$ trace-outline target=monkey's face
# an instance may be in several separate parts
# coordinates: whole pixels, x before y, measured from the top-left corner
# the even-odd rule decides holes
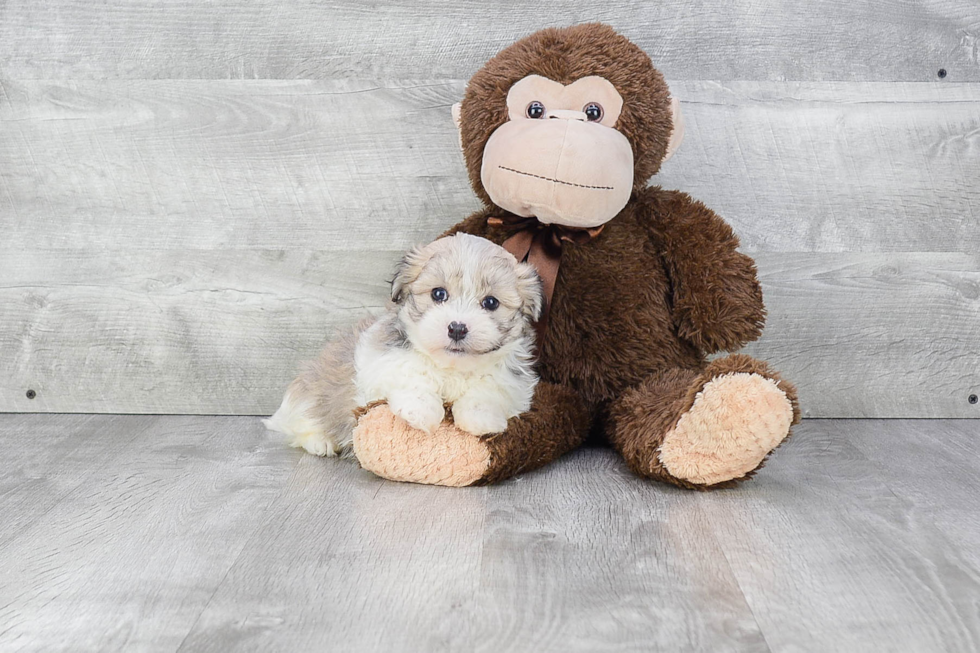
[[[524,217],[535,216],[542,222],[578,227],[596,227],[614,218],[676,148],[683,133],[677,102],[672,99],[666,83],[643,50],[605,24],[586,24],[561,29],[549,28],[533,33],[501,51],[470,79],[463,101],[452,108],[471,184],[482,201]]]
[[[515,83],[507,94],[508,120],[492,133],[484,150],[481,173],[482,185],[495,204],[517,215],[537,217],[542,223],[555,223],[576,227],[594,227],[611,220],[626,204],[632,192],[634,167],[632,149],[626,137],[615,128],[624,100],[610,82],[596,75],[582,78],[567,86],[537,75],[530,75]]]

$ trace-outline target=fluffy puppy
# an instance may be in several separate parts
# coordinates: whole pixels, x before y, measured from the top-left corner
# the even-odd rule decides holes
[[[268,428],[290,436],[290,444],[314,454],[331,456],[349,452],[355,422],[354,409],[376,401],[387,401],[392,411],[417,429],[433,433],[445,417],[445,405],[449,403],[456,426],[475,435],[503,432],[508,419],[528,410],[537,380],[533,367],[533,321],[538,318],[542,307],[541,283],[532,266],[517,261],[509,252],[485,239],[459,233],[412,250],[401,261],[392,284],[391,301],[384,315],[340,334],[289,386],[279,410],[264,423]]]

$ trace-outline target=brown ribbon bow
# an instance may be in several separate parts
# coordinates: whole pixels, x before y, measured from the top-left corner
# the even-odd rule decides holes
[[[583,244],[595,237],[602,231],[604,225],[591,228],[577,228],[554,224],[543,224],[534,217],[522,217],[514,215],[488,217],[487,224],[515,232],[502,243],[503,247],[520,261],[526,261],[534,266],[542,280],[543,302],[541,316],[536,325],[539,347],[547,328],[549,312],[562,253],[563,242]]]

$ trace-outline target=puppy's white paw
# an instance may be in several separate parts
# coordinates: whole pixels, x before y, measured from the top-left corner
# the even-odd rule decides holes
[[[413,428],[433,434],[445,418],[445,412],[443,404],[440,398],[434,395],[414,394],[395,394],[388,398],[389,407],[393,413],[407,422]]]
[[[464,399],[455,403],[452,409],[455,425],[462,430],[477,436],[503,432],[506,428],[508,417],[504,411],[492,405]]]
[[[267,429],[287,435],[289,446],[303,449],[309,453],[318,456],[337,456],[343,448],[332,435],[328,434],[320,424],[307,416],[310,406],[308,402],[297,401],[293,395],[287,392],[282,404],[275,414],[262,422]]]
[[[307,452],[314,455],[331,457],[336,456],[340,453],[341,447],[331,438],[321,433],[308,433],[294,436],[290,442],[290,446],[302,448]]]

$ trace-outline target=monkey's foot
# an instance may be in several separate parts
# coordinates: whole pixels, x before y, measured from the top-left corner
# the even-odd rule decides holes
[[[692,406],[665,435],[658,451],[659,461],[672,476],[697,486],[709,486],[745,477],[759,467],[768,454],[787,437],[794,419],[794,408],[790,399],[775,380],[756,373],[734,372],[716,376],[706,383],[697,394]]]
[[[392,413],[387,404],[380,404],[371,408],[359,418],[353,434],[353,450],[362,467],[384,478],[397,481],[458,487],[470,485],[484,477],[490,467],[490,451],[484,440],[459,429],[450,421],[444,421],[433,434],[412,428],[403,420]]]

